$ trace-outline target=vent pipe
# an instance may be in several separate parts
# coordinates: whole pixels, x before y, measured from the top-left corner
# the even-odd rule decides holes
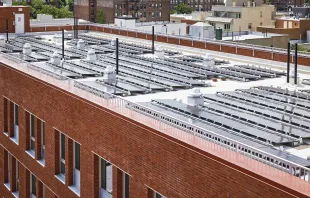
[[[64,61],[64,29],[62,29],[62,58]]]
[[[298,54],[297,47],[298,49],[298,45],[299,44],[295,43],[295,68],[294,72],[295,70],[294,80],[294,84],[297,85],[297,66]]]
[[[119,54],[118,52],[119,48],[118,50],[119,46],[119,42],[117,37],[116,40],[116,74],[118,74],[119,70]]]
[[[289,83],[290,73],[290,42],[288,42],[287,57],[287,83]]]
[[[154,26],[152,26],[152,54],[156,53],[155,52],[155,50],[154,47],[155,49],[154,42]]]
[[[7,39],[6,41],[8,44],[9,38],[9,30],[8,23],[8,19],[6,19],[6,35]]]

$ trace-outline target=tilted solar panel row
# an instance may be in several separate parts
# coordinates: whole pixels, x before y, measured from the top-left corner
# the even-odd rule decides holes
[[[226,91],[226,95],[218,91],[217,95],[204,95],[205,99],[229,106],[240,109],[260,115],[287,123],[306,129],[310,129],[310,122],[307,120],[303,120],[301,119],[297,116],[283,112],[274,111],[274,110],[255,104],[243,100],[239,100],[235,98],[229,97],[230,96]]]

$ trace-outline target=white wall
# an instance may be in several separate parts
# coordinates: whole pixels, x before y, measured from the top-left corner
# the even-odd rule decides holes
[[[129,19],[131,20],[125,19],[121,19],[115,18],[114,22],[117,27],[124,27],[132,29],[135,28],[136,24],[135,19]]]
[[[172,23],[173,24],[166,24],[166,26],[162,25],[154,25],[154,32],[156,33],[160,33],[167,34],[165,33],[172,35],[170,34],[177,35],[186,35],[186,23],[180,23],[176,24]],[[138,26],[138,27],[133,28],[142,31],[146,31],[151,32],[152,30],[152,26]]]
[[[307,42],[310,43],[310,31],[307,31]]]
[[[190,26],[190,32],[189,32],[192,37],[199,38],[206,38],[213,39],[214,37],[214,27],[212,26],[197,26],[194,25]]]

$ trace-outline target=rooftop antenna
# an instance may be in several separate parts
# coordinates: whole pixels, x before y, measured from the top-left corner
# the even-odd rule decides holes
[[[62,60],[64,60],[64,29],[62,29]]]
[[[152,26],[152,53],[153,55],[155,50],[154,47],[154,26]]]
[[[290,67],[290,42],[288,42],[287,57],[287,83],[289,83],[289,79]]]
[[[294,70],[295,73],[294,84],[297,85],[297,66],[298,52],[297,47],[298,49],[298,45],[299,44],[295,43],[295,72]]]
[[[7,40],[6,41],[8,44],[9,38],[9,33],[8,35],[9,31],[8,27],[9,29],[8,24],[8,19],[6,19],[6,34]]]
[[[118,50],[119,46],[119,42],[117,37],[116,40],[116,74],[118,74],[119,70],[119,54],[118,52],[119,48]]]

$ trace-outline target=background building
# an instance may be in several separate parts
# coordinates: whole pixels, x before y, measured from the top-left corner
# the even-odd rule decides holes
[[[223,29],[223,32],[238,31],[255,31],[257,26],[268,25],[273,25],[273,23],[275,12],[275,7],[271,5],[264,5],[261,0],[256,0],[252,2],[245,0],[238,0],[234,1],[230,0],[226,0],[225,6],[212,6],[213,17],[207,17],[206,20],[207,21],[216,28],[220,28]]]
[[[224,5],[224,0],[171,0],[171,9],[172,9],[176,6],[181,3],[184,3],[191,7],[194,11],[210,11],[212,9],[212,5]]]
[[[74,8],[76,16],[85,20],[89,20],[95,22],[97,18],[98,11],[102,11],[104,14],[106,23],[114,23],[114,17],[117,17],[125,15],[129,15],[135,17],[140,21],[169,21],[170,13],[170,1],[166,0],[114,0],[116,1],[110,0],[99,1],[97,0],[92,0],[88,1],[84,0],[75,0],[74,3]]]

